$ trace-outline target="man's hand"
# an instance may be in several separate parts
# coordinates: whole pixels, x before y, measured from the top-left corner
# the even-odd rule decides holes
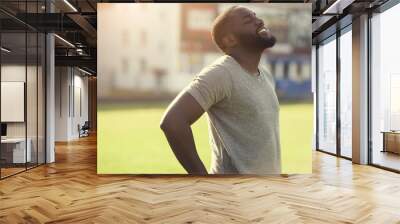
[[[207,174],[207,170],[199,157],[196,149],[192,131],[191,129],[191,125],[200,118],[204,111],[195,99],[188,93],[184,92],[177,96],[174,100],[168,107],[161,121],[160,126],[164,133],[177,159],[189,174],[201,174],[199,175]]]

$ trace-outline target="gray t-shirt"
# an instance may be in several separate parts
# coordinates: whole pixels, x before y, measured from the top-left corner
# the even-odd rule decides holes
[[[210,141],[212,152],[212,157],[210,173],[219,174],[281,174],[281,163],[279,133],[279,103],[275,91],[275,87],[273,77],[259,65],[260,76],[252,75],[245,71],[233,57],[226,55],[221,57],[201,71],[183,91],[190,93],[208,114]]]

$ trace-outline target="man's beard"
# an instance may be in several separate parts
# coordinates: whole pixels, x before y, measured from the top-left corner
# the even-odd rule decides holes
[[[238,37],[239,43],[242,47],[247,48],[253,50],[263,50],[267,48],[270,48],[274,46],[276,42],[276,38],[271,34],[267,37],[263,37],[259,35],[249,34],[236,34],[237,39]]]

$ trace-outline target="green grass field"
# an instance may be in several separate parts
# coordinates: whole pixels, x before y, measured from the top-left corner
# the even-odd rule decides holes
[[[175,174],[186,173],[174,156],[163,133],[159,127],[159,123],[167,104],[154,104],[126,105],[99,105],[98,112],[98,142],[97,165],[98,173],[105,174]],[[313,119],[313,104],[282,104],[280,110],[280,124],[282,159],[282,167],[283,173],[311,173],[312,161],[311,147]],[[208,141],[208,130],[206,118],[204,115],[194,125],[193,129],[195,140],[199,155],[207,168],[209,168],[211,153]]]

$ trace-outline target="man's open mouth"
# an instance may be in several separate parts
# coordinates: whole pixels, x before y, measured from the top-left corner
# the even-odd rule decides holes
[[[262,27],[257,30],[257,34],[262,35],[264,35],[268,34],[268,29],[264,27]]]

